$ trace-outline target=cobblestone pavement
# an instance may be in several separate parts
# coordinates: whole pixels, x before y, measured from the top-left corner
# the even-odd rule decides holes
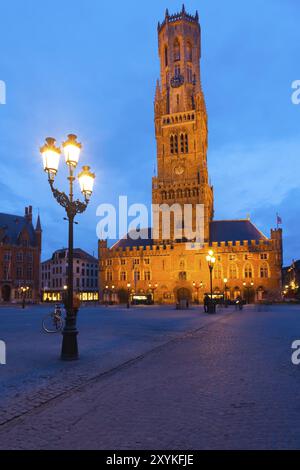
[[[156,343],[148,344],[148,349],[106,370],[94,369],[94,375],[79,376],[82,366],[69,371],[71,379],[64,373],[60,394],[50,386],[43,392],[31,397],[35,407],[26,406],[25,399],[18,412],[20,417],[8,415],[0,427],[0,448],[9,449],[224,449],[300,449],[300,406],[299,402],[300,368],[291,364],[291,344],[296,339],[300,339],[300,310],[296,307],[273,307],[262,311],[247,307],[242,313],[233,311],[213,317],[193,319],[171,335],[167,334]],[[155,324],[153,317],[150,323]]]

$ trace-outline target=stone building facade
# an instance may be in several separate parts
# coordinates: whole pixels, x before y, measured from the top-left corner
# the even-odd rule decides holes
[[[167,10],[163,23],[158,25],[158,38],[161,75],[156,88],[154,108],[157,149],[157,174],[152,183],[152,199],[154,205],[181,206],[183,214],[185,204],[192,204],[192,226],[196,227],[197,205],[203,206],[203,245],[194,244],[195,240],[184,237],[179,240],[175,232],[175,219],[171,217],[171,234],[166,239],[161,229],[162,214],[159,219],[159,227],[155,227],[155,238],[153,230],[148,229],[149,239],[132,240],[129,234],[109,249],[106,241],[99,240],[100,293],[113,287],[114,292],[137,294],[155,298],[158,302],[173,303],[183,299],[202,301],[205,294],[210,291],[210,278],[206,257],[209,250],[213,250],[216,261],[213,273],[213,288],[216,296],[221,295],[233,299],[242,294],[250,302],[267,298],[279,298],[281,294],[282,242],[282,229],[272,229],[268,238],[250,220],[214,221],[214,188],[210,185],[207,162],[208,134],[206,105],[201,85],[200,65],[201,53],[201,31],[198,14],[190,16],[183,8],[180,13],[171,16]]]
[[[21,216],[1,213],[0,216],[0,302],[20,303],[25,295],[26,301],[36,302],[40,302],[40,263],[42,240],[42,231],[39,215],[34,229],[32,221],[32,207],[30,206],[25,208],[25,215]]]
[[[51,259],[44,261],[41,266],[41,284],[43,301],[47,302],[57,302],[62,301],[67,290],[68,278],[68,249],[62,249],[54,252]],[[73,289],[79,294],[80,298],[83,302],[91,302],[99,300],[98,285],[98,259],[81,249],[75,247],[74,252],[73,270],[74,282]]]

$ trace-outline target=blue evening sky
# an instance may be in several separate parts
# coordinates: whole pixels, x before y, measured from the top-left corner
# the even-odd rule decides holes
[[[55,136],[60,143],[68,132],[77,133],[84,146],[81,164],[90,164],[97,175],[95,190],[90,207],[76,225],[76,245],[90,252],[97,252],[96,223],[96,208],[101,203],[116,203],[119,195],[128,195],[130,203],[151,203],[151,181],[156,155],[153,119],[153,102],[156,80],[160,74],[157,50],[157,22],[163,19],[166,6],[172,13],[181,9],[181,2],[172,0],[144,2],[136,0],[107,2],[100,0],[10,0],[0,5],[0,78],[7,84],[7,104],[0,107],[0,212],[22,214],[25,205],[33,205],[36,217],[39,207],[43,229],[43,259],[67,244],[67,228],[63,211],[53,199],[41,163],[39,148],[46,136]],[[249,214],[258,227],[268,235],[270,228],[276,226],[276,212],[283,218],[285,263],[300,257],[299,241],[300,235],[300,107],[291,103],[291,83],[300,78],[300,0],[188,0],[185,9],[194,14],[198,8],[202,29],[202,80],[209,116],[209,169],[215,192],[216,219],[244,218]],[[57,182],[61,189],[64,184],[65,168],[62,164]]]

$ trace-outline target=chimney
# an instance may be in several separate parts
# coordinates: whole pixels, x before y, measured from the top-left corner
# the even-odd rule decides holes
[[[25,218],[28,222],[32,222],[32,206],[28,206],[30,207],[25,207]]]

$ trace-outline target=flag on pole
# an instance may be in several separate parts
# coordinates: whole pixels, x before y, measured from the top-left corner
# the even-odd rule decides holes
[[[281,216],[280,218],[279,214],[277,214],[277,228],[278,228],[280,224],[281,226],[283,222]]]

